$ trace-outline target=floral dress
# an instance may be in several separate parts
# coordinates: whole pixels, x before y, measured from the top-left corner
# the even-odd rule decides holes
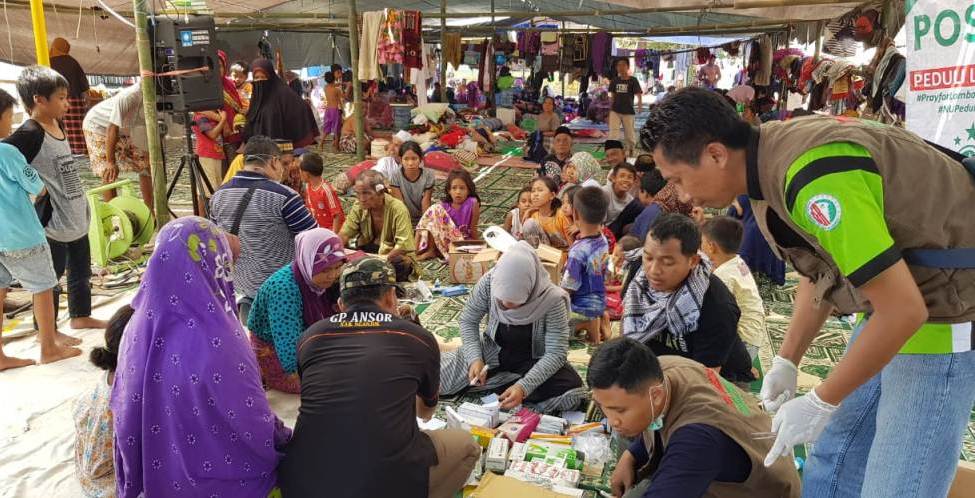
[[[107,381],[107,373],[99,381],[92,391],[78,398],[75,406],[74,415],[76,433],[75,460],[76,473],[85,497],[92,498],[107,498],[116,496],[116,482],[114,468],[112,414],[109,407],[111,388]]]
[[[470,196],[460,207],[460,209],[456,209],[448,202],[433,203],[422,216],[416,227],[417,232],[424,231],[429,235],[422,237],[419,251],[424,252],[429,246],[431,240],[435,244],[441,255],[448,255],[450,243],[470,238],[472,233],[471,224],[474,208],[478,200]]]

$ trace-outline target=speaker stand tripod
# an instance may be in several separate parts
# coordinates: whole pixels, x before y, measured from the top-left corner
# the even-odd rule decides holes
[[[188,111],[183,111],[183,117],[185,133],[185,151],[181,158],[180,163],[167,190],[167,200],[169,200],[184,170],[188,169],[190,177],[191,196],[194,216],[207,217],[209,213],[208,200],[216,191],[204,172],[198,156],[194,151],[192,132],[192,126],[195,124]],[[170,208],[170,213],[175,219],[175,215]]]

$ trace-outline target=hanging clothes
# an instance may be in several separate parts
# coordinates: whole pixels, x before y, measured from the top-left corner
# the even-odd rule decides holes
[[[404,48],[402,42],[402,34],[401,13],[393,9],[386,9],[386,13],[383,25],[380,32],[377,50],[378,50],[378,62],[381,64],[403,64],[403,60]]]
[[[519,52],[520,57],[528,59],[533,57],[539,54],[541,47],[541,33],[537,31],[523,31],[518,33],[517,38],[517,49]]]
[[[852,14],[858,11],[853,11],[843,16],[828,21],[825,26],[826,33],[822,52],[839,57],[852,57],[856,55],[857,44],[854,38],[854,22],[855,18]]]
[[[560,72],[564,73],[568,73],[573,66],[572,61],[573,61],[575,37],[571,35],[561,35],[560,38],[561,47]]]
[[[421,67],[410,72],[410,81],[415,87],[418,103],[421,106],[428,104],[427,89],[427,82],[434,78],[435,63],[430,63],[430,51],[427,44],[421,42],[421,59],[423,62]],[[439,95],[434,96],[439,98]]]
[[[770,86],[772,73],[773,47],[771,38],[767,35],[763,35],[758,39],[759,49],[759,67],[755,74],[754,79],[755,84],[759,86]]]
[[[558,39],[558,34],[555,32],[541,32],[541,54],[544,56],[556,56],[559,54],[560,46]]]
[[[422,13],[418,11],[403,11],[402,27],[403,57],[403,62],[406,68],[419,69],[423,68],[423,64],[422,19]]]
[[[592,63],[590,71],[594,74],[610,77],[613,71],[611,62],[612,58],[611,52],[612,48],[612,35],[605,32],[600,32],[595,34],[592,38],[590,50]]]
[[[574,41],[572,44],[573,49],[572,56],[573,66],[582,69],[588,69],[590,66],[589,56],[590,50],[591,34],[578,34],[574,36]]]
[[[479,45],[481,55],[478,67],[478,86],[481,91],[486,92],[491,91],[489,75],[493,74],[493,52],[491,43],[487,40],[485,40]]]
[[[463,56],[461,41],[461,35],[458,33],[447,33],[444,38],[445,40],[445,47],[443,47],[443,58],[445,62],[451,64],[455,70],[458,69],[462,62]]]
[[[376,80],[380,77],[378,64],[378,43],[381,29],[383,25],[384,12],[380,11],[362,13],[362,27],[359,40],[358,77],[359,81],[367,81]]]

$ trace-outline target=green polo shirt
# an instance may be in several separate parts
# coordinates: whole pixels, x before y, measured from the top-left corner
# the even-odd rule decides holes
[[[856,287],[862,286],[902,258],[887,227],[884,200],[883,182],[873,158],[863,146],[847,142],[834,142],[810,149],[798,157],[787,170],[784,187],[786,205],[791,220],[809,235],[813,236],[830,255],[844,276]],[[914,353],[937,354],[953,352],[953,338],[966,324],[938,324],[930,323],[922,326],[905,344],[899,353]]]

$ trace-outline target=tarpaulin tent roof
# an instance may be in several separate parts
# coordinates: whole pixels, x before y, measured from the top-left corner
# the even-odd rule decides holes
[[[773,7],[767,5],[785,3],[777,0],[608,0],[599,2],[587,0],[495,0],[496,11],[517,14],[495,24],[500,27],[545,13],[554,18],[591,26],[596,29],[628,31],[662,28],[692,28],[696,26],[741,25],[756,22],[784,20],[805,21],[828,19],[844,14],[862,2],[842,2],[834,0],[810,0],[820,5]],[[334,52],[339,62],[348,62],[347,38],[326,34],[328,30],[345,31],[348,3],[341,0],[314,1],[304,0],[207,0],[207,5],[218,15],[218,46],[229,50],[230,58],[248,60],[257,54],[256,43],[266,29],[273,45],[282,48],[287,66],[294,67],[331,63]],[[71,53],[90,74],[134,74],[138,72],[133,29],[99,8],[99,0],[54,0],[44,2],[49,40],[61,35],[73,45]],[[9,33],[7,39],[0,35],[0,59],[17,64],[30,64],[35,60],[30,15],[26,0],[6,0],[5,18],[0,19]],[[388,0],[359,0],[356,7],[361,12],[391,7],[437,13],[440,5],[436,0],[401,0],[393,3]],[[486,16],[486,2],[482,0],[448,0],[448,15]],[[100,0],[129,18],[132,4],[129,0]],[[667,9],[671,12],[646,12],[647,9]],[[155,2],[158,9],[168,2]],[[592,15],[596,10],[610,12]],[[622,13],[628,8],[639,11]],[[721,31],[707,30],[715,35]],[[337,50],[331,49],[333,40]],[[233,17],[220,15],[233,13]]]

